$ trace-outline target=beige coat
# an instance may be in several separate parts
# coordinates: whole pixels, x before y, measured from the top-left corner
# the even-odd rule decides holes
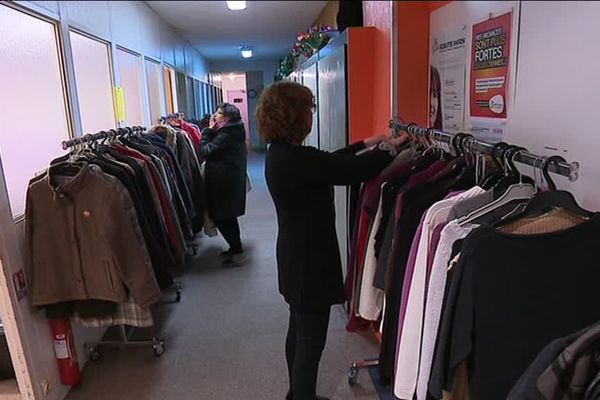
[[[31,284],[31,300],[34,307],[68,301],[93,299],[120,302],[126,301],[129,293],[138,305],[147,305],[157,302],[161,296],[131,198],[124,186],[115,178],[104,173],[97,167],[82,163],[76,167],[74,176],[66,176],[64,163],[51,167],[46,177],[30,184],[27,194],[25,251],[29,280]]]

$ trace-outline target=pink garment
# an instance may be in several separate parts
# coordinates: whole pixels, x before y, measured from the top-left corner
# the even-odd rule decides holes
[[[194,144],[196,146],[200,146],[201,140],[201,132],[194,126],[190,124],[183,120],[180,121],[180,126],[183,131],[188,135]]]
[[[423,222],[425,218],[425,214],[423,215],[420,222],[412,242],[406,267],[405,275],[403,283],[402,294],[400,308],[398,330],[398,338],[401,338],[404,319],[406,314],[408,296],[410,285],[414,271],[415,262],[423,228]]]
[[[405,191],[426,182],[434,176],[446,166],[447,162],[440,160],[436,160],[429,167],[422,171],[411,176],[407,185]],[[400,192],[397,197],[395,208],[395,221],[393,243],[397,241],[398,234],[402,228],[399,225],[399,221],[402,215],[403,203],[403,196],[404,192]],[[393,245],[391,253],[388,259],[386,273],[385,289],[386,293],[390,287],[391,272],[394,267],[397,254],[397,246]]]

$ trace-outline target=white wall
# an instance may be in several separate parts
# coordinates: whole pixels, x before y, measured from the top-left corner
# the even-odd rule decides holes
[[[431,14],[431,34],[466,24],[469,28],[467,45],[470,50],[470,36],[472,24],[487,18],[490,13],[501,13],[512,8],[514,13],[513,20],[507,131],[507,141],[527,147],[532,152],[543,155],[560,154],[568,160],[581,163],[580,178],[572,185],[567,179],[553,174],[554,179],[560,188],[571,190],[584,207],[600,211],[600,164],[595,153],[600,149],[600,136],[596,117],[598,113],[597,106],[600,102],[600,80],[596,79],[600,55],[594,51],[600,30],[597,23],[600,18],[600,3],[581,1],[565,2],[543,1],[499,1],[495,2],[455,1]],[[470,56],[467,60],[467,72],[470,66]],[[469,104],[467,87],[467,98],[465,104]]]
[[[75,1],[18,1],[20,6],[59,22],[66,54],[69,54],[68,34],[63,34],[71,28],[90,34],[111,43],[112,47],[115,84],[119,83],[118,63],[116,55],[116,46],[120,46],[144,56],[166,63],[189,76],[204,81],[208,80],[209,67],[205,59],[183,39],[176,35],[171,27],[142,1],[95,1],[91,2]],[[24,398],[55,400],[64,398],[68,389],[60,383],[49,330],[43,311],[35,310],[30,307],[27,298],[16,304],[16,313],[21,332],[34,393]],[[10,277],[12,273],[23,268],[23,223],[19,222],[12,227],[10,223],[2,225],[10,240],[2,239],[2,246],[12,252],[3,256],[5,274]],[[80,366],[88,360],[83,347],[83,341],[97,340],[103,335],[103,329],[85,329],[73,326]],[[72,76],[67,78],[67,83],[74,94],[72,110],[74,114],[76,133],[81,131]],[[143,100],[145,108],[148,108],[145,74],[145,63],[143,63]],[[42,385],[46,381],[50,389],[46,396],[43,392]],[[67,73],[73,67],[67,55]],[[149,124],[149,111],[145,112]],[[0,204],[0,209],[5,206]]]
[[[265,86],[269,85],[272,83],[279,64],[279,60],[243,60],[241,59],[237,60],[228,60],[210,61],[210,72],[235,72],[258,71],[263,71],[263,77]]]
[[[233,104],[233,99],[229,98],[228,91],[242,91],[247,94],[246,74],[232,73],[230,74],[223,74],[221,78],[221,86],[223,93],[223,97],[224,101]],[[240,110],[246,131],[247,136],[249,132],[249,117],[248,100],[246,95],[245,107],[241,108],[239,104],[235,104]]]

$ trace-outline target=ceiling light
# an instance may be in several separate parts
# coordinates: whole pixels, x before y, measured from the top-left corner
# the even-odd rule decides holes
[[[241,50],[241,54],[242,58],[250,58],[253,56],[253,52],[252,49],[247,46],[242,46]]]
[[[247,8],[246,1],[226,1],[228,9],[234,11],[244,10]]]

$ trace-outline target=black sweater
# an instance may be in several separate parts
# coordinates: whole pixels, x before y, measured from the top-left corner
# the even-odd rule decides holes
[[[319,310],[345,301],[341,264],[335,225],[335,211],[332,185],[350,185],[368,180],[382,170],[392,159],[388,152],[377,150],[367,151],[359,155],[355,153],[365,148],[363,141],[332,153],[324,152],[312,147],[298,146],[281,141],[271,143],[267,154],[265,170],[267,184],[275,205],[279,228],[277,242],[277,258],[279,285],[279,290],[291,307],[297,310]]]

